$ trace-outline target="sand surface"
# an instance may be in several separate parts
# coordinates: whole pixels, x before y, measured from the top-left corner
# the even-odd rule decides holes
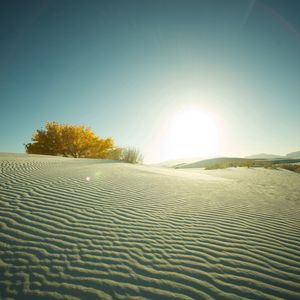
[[[0,299],[187,299],[300,299],[300,174],[284,170],[250,169],[243,168],[206,171],[194,169],[177,170],[131,165],[106,161],[61,158],[57,157],[0,154]]]

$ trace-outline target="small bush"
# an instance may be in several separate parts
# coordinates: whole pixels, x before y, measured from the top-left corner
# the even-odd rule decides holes
[[[226,168],[228,167],[224,164],[212,164],[207,166],[206,165],[205,170],[209,170],[222,169]]]
[[[139,150],[136,148],[130,147],[123,149],[123,156],[122,160],[126,162],[134,164],[141,163],[143,162],[143,157]]]
[[[269,163],[271,164],[266,164],[262,166],[267,169],[277,170],[278,165],[277,165],[273,163]]]

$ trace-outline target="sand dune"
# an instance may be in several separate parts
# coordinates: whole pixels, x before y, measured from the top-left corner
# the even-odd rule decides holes
[[[0,298],[25,299],[263,299],[300,299],[300,175],[286,170],[236,169],[207,171],[193,170],[173,170],[95,160],[71,159],[56,157],[1,154],[0,159],[0,226]]]

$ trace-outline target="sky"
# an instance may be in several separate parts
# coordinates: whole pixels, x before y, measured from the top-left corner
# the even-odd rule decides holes
[[[102,137],[112,136],[118,145],[138,147],[144,155],[145,162],[157,162],[173,158],[165,149],[169,124],[178,111],[196,107],[206,114],[213,115],[219,131],[218,156],[243,156],[261,152],[281,154],[300,150],[300,0],[215,0],[200,1],[184,0],[92,1],[59,0],[13,1],[0,1],[0,152],[24,152],[24,144],[29,142],[34,131],[43,127],[46,121],[90,126],[95,133]]]

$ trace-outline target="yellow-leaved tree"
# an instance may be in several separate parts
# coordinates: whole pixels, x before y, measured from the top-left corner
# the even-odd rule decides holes
[[[32,137],[32,142],[25,145],[26,151],[29,154],[35,154],[58,155],[77,157],[100,158],[110,158],[111,154],[117,149],[112,138],[101,138],[95,135],[90,128],[82,125],[73,125],[61,124],[54,122],[47,122],[44,129],[37,130]]]

